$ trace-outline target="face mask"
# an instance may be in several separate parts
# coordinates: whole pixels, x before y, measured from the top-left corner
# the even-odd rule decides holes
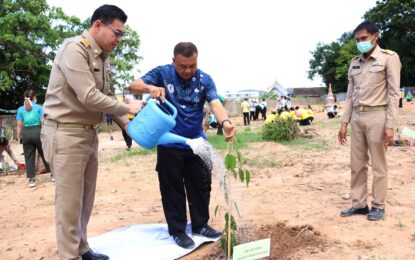
[[[372,38],[373,40],[373,36],[370,40],[359,42],[356,43],[357,49],[362,53],[366,53],[368,52],[374,47],[372,43],[371,42]]]

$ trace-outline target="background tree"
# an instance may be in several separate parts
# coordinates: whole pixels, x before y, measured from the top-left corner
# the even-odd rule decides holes
[[[401,78],[401,86],[415,86],[415,4],[415,0],[382,0],[377,2],[376,6],[372,8],[365,13],[364,18],[377,24],[381,32],[381,36],[379,43],[382,48],[394,50],[399,54],[402,65]]]
[[[126,33],[119,45],[114,50],[111,54],[110,58],[111,70],[111,75],[110,84],[112,88],[121,91],[123,95],[127,92],[126,90],[130,82],[134,81],[134,67],[138,64],[142,57],[138,56],[137,53],[140,44],[140,40],[137,32],[132,29],[126,24],[125,29]],[[139,72],[138,68],[136,71]]]

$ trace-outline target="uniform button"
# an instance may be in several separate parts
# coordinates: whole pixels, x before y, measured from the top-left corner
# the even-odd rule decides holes
[[[96,49],[93,51],[97,54],[99,51]]]

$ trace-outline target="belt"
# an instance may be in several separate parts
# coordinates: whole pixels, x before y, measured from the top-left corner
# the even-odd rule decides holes
[[[357,106],[353,108],[355,111],[362,112],[379,111],[385,111],[387,110],[387,106],[386,105],[383,105],[379,106]]]
[[[97,129],[99,125],[99,123],[95,124],[85,125],[85,124],[67,123],[60,123],[52,120],[46,119],[44,121],[44,125],[55,126],[58,128],[72,128],[91,129]]]

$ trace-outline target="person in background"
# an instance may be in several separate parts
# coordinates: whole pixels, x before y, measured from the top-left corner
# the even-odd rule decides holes
[[[278,111],[272,111],[270,115],[267,117],[265,121],[265,125],[268,125],[272,123],[275,123],[279,116],[277,112]]]
[[[40,105],[36,104],[37,101],[34,90],[29,89],[24,92],[25,100],[25,104],[18,108],[16,117],[17,123],[17,138],[22,142],[23,146],[27,177],[29,180],[28,186],[32,188],[36,186],[36,149],[42,159],[47,172],[50,172],[49,166],[44,157],[40,136],[43,119],[43,109]],[[54,180],[52,174],[52,181]]]
[[[293,118],[293,115],[291,114],[291,110],[289,113],[285,107],[284,106],[281,110],[280,117],[281,119],[286,120],[289,118]],[[293,113],[294,115],[294,112],[292,112]]]
[[[254,121],[255,117],[256,105],[256,101],[254,100],[253,99],[250,103],[249,111],[250,115],[250,121]]]
[[[197,48],[192,42],[180,42],[174,47],[172,64],[162,65],[152,69],[143,76],[130,84],[129,89],[132,94],[150,93],[151,97],[169,101],[178,110],[175,126],[171,132],[181,136],[194,139],[200,137],[206,139],[206,135],[202,132],[203,106],[207,101],[218,123],[222,125],[225,135],[225,141],[230,141],[233,137],[236,130],[229,119],[226,111],[219,99],[214,82],[209,74],[197,68],[198,52]],[[210,197],[212,178],[212,167],[206,164],[199,156],[195,155],[190,147],[184,144],[172,143],[174,144],[157,145],[157,160],[156,169],[158,173],[160,190],[164,213],[168,226],[168,231],[178,246],[187,249],[196,247],[194,241],[186,234],[185,230],[187,225],[186,198],[188,202],[192,230],[193,234],[210,238],[219,238],[223,234],[208,225]]]
[[[302,126],[311,125],[311,122],[309,113],[308,113],[306,108],[298,108],[296,110],[300,116],[299,124]],[[297,113],[296,114],[298,117]]]
[[[265,99],[263,99],[261,103],[261,109],[262,119],[265,120],[266,120],[267,116],[266,118],[267,107],[267,103]]]
[[[400,89],[400,93],[399,104],[399,108],[402,108],[403,106],[404,91],[404,89]]]
[[[292,105],[291,103],[291,99],[289,98],[287,98],[286,103],[286,107],[288,110],[291,109]]]
[[[411,91],[408,91],[408,92],[405,98],[406,98],[407,102],[411,102],[413,99],[413,94],[412,96]]]
[[[249,116],[250,110],[249,111],[250,103],[249,105],[248,100],[246,97],[243,102],[241,104],[241,108],[243,113],[243,117],[244,125],[247,126],[245,125],[250,125],[250,120]]]
[[[128,135],[127,130],[121,127],[123,137],[127,147],[127,151],[129,151],[131,150],[132,142],[132,138]],[[133,102],[133,98],[130,96],[125,96],[124,99],[124,103],[129,104],[130,104],[132,100]],[[127,117],[130,121],[134,118],[134,114],[128,113],[127,112]]]
[[[311,105],[308,105],[306,109],[306,111],[308,114],[311,125],[312,124],[314,120],[314,116],[315,116],[312,108]]]
[[[4,150],[5,151],[17,166],[19,163],[12,150],[9,144],[9,143],[8,139],[4,136],[1,136],[0,139],[0,164],[5,163],[5,157],[3,154]],[[1,171],[1,166],[0,169]]]
[[[329,119],[335,118],[336,117],[338,113],[337,109],[337,105],[333,105],[335,106],[331,106],[329,107],[327,115]]]

